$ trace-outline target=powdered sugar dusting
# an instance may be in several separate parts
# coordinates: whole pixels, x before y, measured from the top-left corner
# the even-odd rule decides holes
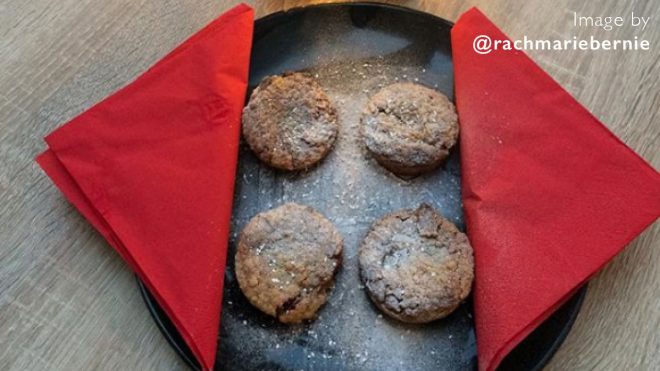
[[[340,129],[333,149],[319,165],[305,172],[289,173],[274,170],[259,162],[245,145],[241,146],[232,229],[226,278],[218,362],[225,369],[246,369],[256,368],[298,370],[332,370],[471,369],[473,360],[456,353],[456,349],[474,349],[474,339],[469,306],[463,306],[447,319],[424,325],[409,325],[396,322],[381,314],[370,301],[359,278],[357,255],[359,244],[373,221],[394,210],[417,207],[422,201],[430,204],[461,228],[463,227],[458,152],[453,150],[446,166],[411,180],[401,179],[380,166],[367,153],[360,136],[360,116],[368,98],[381,88],[392,83],[406,81],[420,83],[453,96],[450,51],[435,44],[431,34],[412,41],[388,31],[387,19],[359,30],[345,24],[344,15],[329,12],[313,22],[323,22],[328,27],[310,27],[316,31],[300,35],[300,48],[289,50],[282,61],[254,67],[260,72],[252,75],[251,86],[255,85],[266,75],[291,70],[303,70],[314,76],[337,107]],[[291,326],[280,324],[251,306],[240,291],[233,275],[233,255],[238,234],[249,219],[258,213],[287,202],[294,202],[311,206],[328,218],[342,234],[345,242],[342,267],[337,277],[335,288],[314,322]],[[317,38],[322,38],[325,48],[318,48]],[[267,41],[276,45],[276,35]],[[382,32],[380,39],[374,28]],[[257,54],[254,58],[267,58]]]

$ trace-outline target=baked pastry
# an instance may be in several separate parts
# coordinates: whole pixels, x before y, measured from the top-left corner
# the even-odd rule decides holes
[[[415,323],[424,323],[445,317],[457,308],[470,292],[473,279],[473,252],[466,235],[460,232],[455,225],[440,215],[429,205],[423,204],[414,210],[408,209],[394,212],[374,222],[360,247],[359,256],[360,276],[365,285],[370,298],[379,309],[391,317],[404,322]]]
[[[434,90],[418,84],[408,83],[397,83],[384,88],[371,97],[361,119],[362,135],[367,149],[382,166],[399,175],[414,176],[433,169],[442,164],[457,141],[459,130],[457,115],[454,106],[446,96]]]
[[[235,271],[240,288],[249,301],[257,308],[284,323],[296,323],[313,318],[318,310],[325,302],[334,282],[334,277],[341,264],[342,258],[343,239],[330,221],[310,207],[292,203],[288,203],[274,209],[258,214],[252,218],[240,234],[235,260]]]
[[[266,77],[252,93],[249,102],[243,111],[242,124],[244,138],[252,150],[260,160],[273,167],[285,170],[300,170],[309,168],[326,156],[332,147],[338,133],[338,122],[336,110],[321,87],[311,76],[301,73],[286,73],[282,75]]]

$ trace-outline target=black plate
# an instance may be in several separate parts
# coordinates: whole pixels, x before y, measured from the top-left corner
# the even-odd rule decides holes
[[[384,318],[369,300],[359,282],[356,259],[357,247],[372,221],[393,210],[417,206],[421,202],[430,203],[460,228],[464,228],[460,188],[459,148],[453,150],[447,163],[442,169],[411,180],[399,179],[380,167],[364,153],[358,135],[359,114],[368,97],[382,86],[398,81],[420,82],[453,97],[453,67],[451,59],[450,34],[451,23],[428,14],[397,7],[373,4],[333,4],[301,8],[274,14],[256,21],[250,75],[251,90],[265,76],[292,70],[304,70],[314,75],[338,107],[341,129],[334,149],[320,165],[308,172],[291,174],[274,171],[259,162],[245,146],[241,145],[225,283],[219,345],[216,368],[227,370],[465,370],[476,370],[476,349],[470,299],[448,318],[425,325],[406,325]],[[344,263],[331,296],[315,322],[296,326],[284,326],[252,307],[242,295],[233,274],[233,260],[236,235],[253,215],[288,201],[293,201],[313,206],[333,221],[345,238]],[[585,292],[583,288],[509,355],[499,368],[507,370],[537,370],[547,363],[567,334],[579,310]],[[142,284],[144,299],[159,327],[172,345],[193,368],[199,367],[172,324]]]

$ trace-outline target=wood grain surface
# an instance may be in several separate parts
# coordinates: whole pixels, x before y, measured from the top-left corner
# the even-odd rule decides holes
[[[45,146],[41,137],[129,82],[206,23],[239,1],[217,0],[178,1],[172,0],[0,0],[0,370],[75,370],[80,369],[165,370],[186,369],[158,331],[140,297],[133,276],[121,259],[68,203],[32,160]],[[636,36],[650,40],[650,51],[533,51],[528,53],[547,71],[615,133],[656,168],[660,168],[660,2],[656,0],[622,1],[543,0],[411,1],[392,2],[430,12],[451,20],[475,4],[512,38],[579,38],[628,39]],[[660,361],[660,225],[657,221],[593,280],[583,308],[570,335],[547,368],[551,370],[657,370]],[[572,23],[573,11],[589,16],[630,16],[630,12],[652,18],[644,31],[626,25],[608,32],[599,28],[575,28]],[[305,1],[250,1],[259,15],[310,3]]]

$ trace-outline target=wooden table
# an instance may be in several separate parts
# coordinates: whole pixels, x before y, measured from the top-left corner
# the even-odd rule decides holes
[[[96,232],[67,202],[32,160],[44,147],[44,135],[136,77],[175,46],[237,1],[119,0],[0,0],[0,370],[48,369],[53,370],[100,369],[152,370],[183,369],[183,364],[158,331],[140,297],[132,273]],[[626,1],[608,0],[587,2],[579,0],[455,1],[405,1],[400,3],[452,20],[473,5],[477,5],[512,38],[589,38],[629,39],[636,35],[651,41],[651,51],[538,51],[528,52],[536,61],[623,140],[658,169],[660,163],[660,2],[653,0]],[[584,369],[649,370],[660,365],[660,223],[656,222],[592,281],[585,304],[567,340],[547,368],[551,370]],[[643,32],[627,25],[608,32],[600,28],[574,28],[573,11],[592,16],[630,16],[630,12],[653,18]],[[252,1],[259,16],[306,3],[302,1]]]

